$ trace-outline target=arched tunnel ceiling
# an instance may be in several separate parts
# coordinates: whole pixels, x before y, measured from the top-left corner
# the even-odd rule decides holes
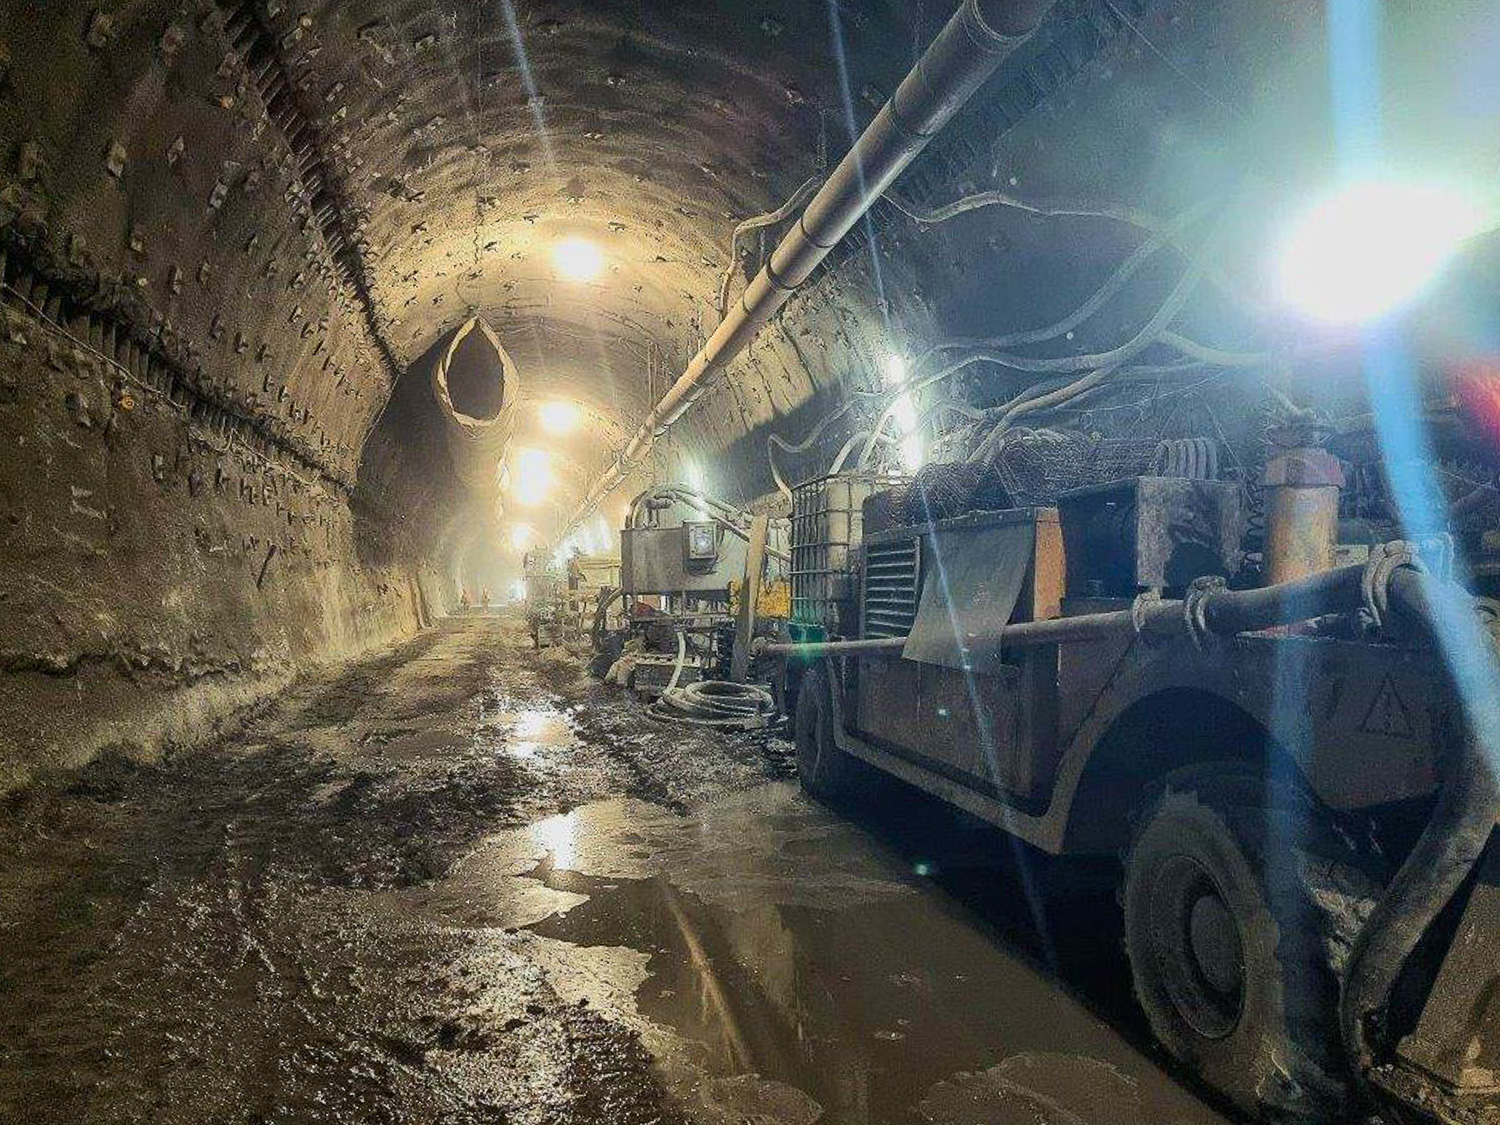
[[[713,306],[735,222],[774,207],[840,155],[951,12],[922,3],[518,3],[484,0],[444,8],[366,0],[285,8],[272,17],[286,62],[317,119],[346,210],[357,219],[377,324],[396,357],[407,363],[474,312],[494,323],[519,367],[529,401],[556,394],[581,400],[596,423],[564,451],[566,496],[580,495],[718,321]],[[1235,5],[1062,0],[1035,39],[901,185],[908,198],[936,204],[999,181],[1030,195],[1092,198],[1170,214],[1249,175],[1275,181],[1282,152],[1320,147],[1324,37],[1321,6],[1289,0],[1248,12]],[[1115,224],[1081,222],[1064,231],[1021,216],[988,213],[933,235],[899,221],[881,233],[875,258],[855,247],[841,254],[845,285],[808,298],[795,325],[773,326],[769,356],[749,367],[683,438],[713,454],[732,448],[754,428],[789,413],[857,356],[881,349],[881,326],[944,325],[949,333],[1031,320],[1077,299],[1072,289],[1101,275],[1138,235]],[[605,251],[604,275],[584,284],[559,277],[549,253],[563,237],[590,237]],[[1274,125],[1289,99],[1304,111]]]
[[[264,10],[318,129],[346,210],[357,216],[371,295],[382,331],[398,360],[407,363],[476,311],[496,326],[520,369],[528,400],[556,394],[580,399],[594,418],[593,449],[577,453],[591,468],[623,440],[717,320],[712,308],[735,222],[776,206],[847,142],[836,70],[830,66],[830,10],[821,4],[512,3],[492,0],[446,6],[366,0]],[[920,3],[837,6],[845,47],[866,83],[883,80],[885,86],[856,89],[862,120],[906,70],[918,44],[946,13],[920,17]],[[600,245],[607,267],[596,282],[571,282],[557,276],[550,248],[572,234]]]
[[[251,432],[348,492],[397,378],[475,312],[499,329],[529,403],[554,395],[582,401],[591,424],[557,446],[564,487],[538,522],[560,522],[716,323],[715,300],[736,221],[776,206],[840,156],[954,8],[929,2],[464,0],[443,5],[385,0],[202,0],[112,8],[69,0],[41,19],[27,6],[4,13],[0,125],[13,140],[3,208],[56,282],[86,273],[87,305],[117,307],[132,333],[171,358],[210,418]],[[1241,180],[1285,178],[1305,151],[1326,151],[1325,26],[1316,0],[1247,5],[1166,0],[1060,0],[1041,30],[896,186],[907,203],[931,206],[998,186],[1032,199],[1095,200],[1171,215]],[[823,396],[868,386],[881,350],[1038,324],[1076,305],[1140,235],[1114,222],[1053,222],[995,207],[930,229],[911,223],[884,202],[673,434],[666,453],[724,461],[716,485],[744,500],[769,491],[763,428],[807,433]],[[1484,66],[1484,5],[1473,3],[1386,67],[1429,96],[1393,103],[1392,123],[1419,137],[1427,121],[1460,121],[1482,139],[1490,108],[1451,104]],[[549,250],[568,235],[587,235],[603,247],[608,267],[595,282],[558,278]],[[1100,317],[1071,347],[1108,344],[1137,319],[1151,292]],[[1253,227],[1233,233],[1252,256],[1265,242]],[[537,440],[522,409],[516,440]]]

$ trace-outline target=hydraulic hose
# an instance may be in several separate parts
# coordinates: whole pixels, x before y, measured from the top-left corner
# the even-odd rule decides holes
[[[1468,595],[1413,569],[1403,568],[1392,574],[1389,587],[1390,605],[1408,622],[1423,630],[1439,651],[1449,656],[1449,673],[1465,714],[1462,732],[1443,739],[1438,767],[1441,781],[1437,803],[1422,834],[1383,893],[1354,942],[1343,979],[1339,1017],[1341,1036],[1355,1075],[1363,1077],[1373,1065],[1372,1024],[1385,1012],[1403,967],[1428,928],[1472,872],[1493,832],[1500,807],[1500,791],[1491,757],[1491,734],[1500,728],[1500,704],[1495,695],[1496,673],[1493,615],[1481,630],[1482,644],[1443,646],[1442,636],[1457,619],[1452,615],[1470,612]],[[1489,691],[1465,690],[1475,684],[1488,685]]]
[[[677,632],[677,652],[672,674],[663,694],[669,693],[676,690],[685,664],[686,656],[686,632],[679,628]]]
[[[760,687],[727,681],[708,680],[691,683],[683,687],[667,686],[652,707],[652,712],[661,717],[694,725],[743,730],[756,729],[769,725],[778,709],[771,693]]]

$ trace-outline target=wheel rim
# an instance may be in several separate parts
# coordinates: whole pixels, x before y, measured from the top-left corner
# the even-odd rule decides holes
[[[1178,1014],[1199,1035],[1210,1040],[1224,1038],[1234,1030],[1243,1009],[1245,968],[1242,938],[1231,908],[1218,883],[1203,865],[1190,856],[1176,856],[1161,865],[1153,880],[1150,897],[1152,950],[1165,990]]]

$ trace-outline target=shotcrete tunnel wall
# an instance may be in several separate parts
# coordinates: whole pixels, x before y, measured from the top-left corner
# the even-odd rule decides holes
[[[309,663],[346,657],[414,630],[418,618],[410,570],[359,562],[351,500],[363,433],[385,396],[391,373],[366,319],[361,296],[320,228],[300,170],[305,160],[272,121],[216,9],[209,5],[145,5],[116,15],[90,4],[8,5],[0,15],[4,84],[0,102],[0,214],[5,262],[0,359],[0,549],[0,790],[109,748],[148,755],[201,737],[240,705],[261,698]]]

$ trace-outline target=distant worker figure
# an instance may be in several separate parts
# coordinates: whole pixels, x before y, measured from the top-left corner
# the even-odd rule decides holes
[[[467,611],[471,606],[471,600],[468,592],[466,588],[461,588],[460,603],[461,610]]]
[[[490,592],[487,587],[483,587],[481,593],[481,605],[484,610],[488,610],[491,600]]]

